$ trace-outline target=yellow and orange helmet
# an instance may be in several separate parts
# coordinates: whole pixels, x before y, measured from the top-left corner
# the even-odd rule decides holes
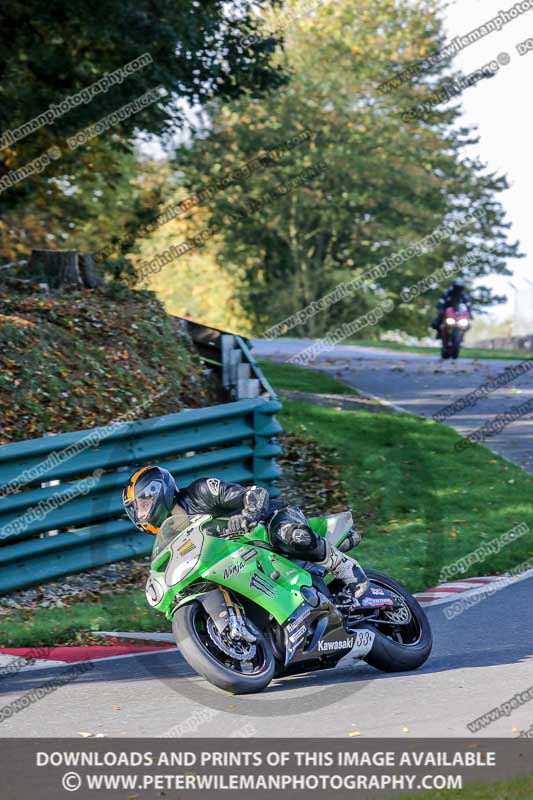
[[[139,469],[131,475],[122,492],[122,500],[124,508],[129,518],[139,529],[152,534],[157,534],[162,524],[171,514],[178,495],[178,491],[174,479],[168,470],[157,466],[146,466]]]

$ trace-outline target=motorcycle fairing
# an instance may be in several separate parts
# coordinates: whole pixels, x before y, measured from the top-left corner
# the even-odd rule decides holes
[[[197,594],[186,596],[175,605],[174,600],[188,586],[196,581],[209,582],[230,588],[239,594],[252,600],[270,613],[278,622],[282,623],[302,601],[301,587],[312,585],[310,575],[285,557],[261,546],[262,542],[267,543],[263,526],[258,526],[253,532],[253,539],[250,535],[241,537],[236,540],[213,535],[213,519],[206,516],[172,540],[154,561],[146,587],[146,594],[149,604],[166,614],[169,619],[178,606],[191,601]]]
[[[178,606],[190,601],[205,591],[205,581],[228,587],[265,608],[281,625],[302,602],[302,588],[311,586],[312,580],[309,573],[289,558],[272,551],[265,526],[260,524],[251,531],[236,538],[220,537],[224,523],[207,515],[198,515],[191,519],[191,525],[157,550],[146,587],[146,597],[151,606],[165,613],[169,620]],[[315,532],[336,544],[340,544],[353,525],[350,511],[322,518],[309,518],[309,524]],[[204,585],[197,593],[179,599],[179,594],[196,581],[202,581]]]
[[[342,616],[324,594],[319,591],[320,605],[316,609],[304,602],[282,626],[285,639],[285,667],[312,662],[322,661],[324,666],[335,666],[348,656],[350,660],[364,658],[372,648],[376,632],[365,628],[359,628],[354,632],[348,633],[344,626]]]

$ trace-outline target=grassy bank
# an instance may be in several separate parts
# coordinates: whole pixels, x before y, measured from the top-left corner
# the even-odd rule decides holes
[[[353,395],[357,394],[354,389],[325,374],[312,369],[303,368],[289,364],[281,364],[266,360],[258,360],[259,365],[274,389],[278,390],[301,391],[313,393],[324,393]]]
[[[201,363],[172,318],[166,315],[159,301],[151,293],[110,286],[97,291],[85,290],[47,295],[0,285],[0,444],[56,433],[107,424],[132,409],[137,417],[156,416],[177,411],[184,406],[201,406],[216,402],[213,390],[206,381]]]

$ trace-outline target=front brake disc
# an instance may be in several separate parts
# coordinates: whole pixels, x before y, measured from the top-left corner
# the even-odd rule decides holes
[[[207,630],[210,637],[214,644],[225,654],[239,661],[248,661],[253,659],[256,655],[257,649],[255,644],[249,643],[242,639],[232,640],[223,634],[220,634],[211,618],[207,619]]]

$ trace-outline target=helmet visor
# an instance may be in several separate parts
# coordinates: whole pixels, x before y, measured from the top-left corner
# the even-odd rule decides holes
[[[137,522],[141,522],[149,520],[152,509],[155,503],[155,499],[152,496],[147,498],[137,498],[134,502],[134,511]]]
[[[124,504],[126,511],[131,520],[136,524],[148,521],[160,494],[163,489],[163,485],[161,481],[153,480],[143,489],[135,491],[135,497]]]

